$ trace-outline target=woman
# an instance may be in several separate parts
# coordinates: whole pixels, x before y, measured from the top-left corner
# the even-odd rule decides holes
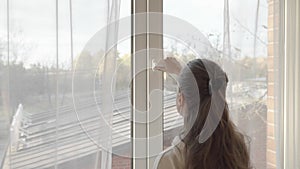
[[[225,96],[228,79],[223,70],[214,62],[204,59],[196,59],[190,62],[182,69],[178,61],[174,58],[167,58],[157,65],[155,69],[179,75],[178,81],[179,85],[176,102],[177,109],[184,119],[184,127],[182,133],[174,139],[173,146],[160,154],[156,161],[155,168],[162,169],[247,169],[251,168],[250,164],[249,153],[245,141],[245,137],[239,132],[234,124],[229,117],[228,106],[226,102]]]

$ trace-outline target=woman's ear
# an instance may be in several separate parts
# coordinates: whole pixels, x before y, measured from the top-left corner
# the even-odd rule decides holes
[[[184,105],[184,95],[180,92],[178,92],[176,100],[177,110],[183,117],[183,115],[184,111],[183,113]]]
[[[179,96],[179,101],[181,106],[183,107],[184,103],[184,96],[180,91]]]

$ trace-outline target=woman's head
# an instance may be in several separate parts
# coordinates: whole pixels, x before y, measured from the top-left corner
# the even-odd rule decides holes
[[[187,66],[182,69],[179,79],[179,90],[177,96],[177,110],[183,115],[185,123],[182,138],[186,145],[186,168],[190,169],[201,168],[205,169],[212,168],[232,169],[249,168],[250,162],[247,147],[245,143],[244,136],[236,130],[236,128],[229,118],[228,109],[225,97],[228,79],[224,71],[215,63],[211,61],[203,59],[195,59],[187,64]]]
[[[176,103],[178,112],[185,118],[186,122],[186,127],[193,127],[196,117],[198,116],[198,124],[203,126],[205,123],[205,129],[210,128],[211,133],[221,119],[226,103],[225,96],[228,80],[227,76],[220,66],[213,62],[205,59],[196,59],[189,62],[182,70],[179,77],[179,89],[177,95],[177,99]],[[199,113],[199,109],[203,109],[201,113]],[[211,101],[208,106],[208,100]],[[203,108],[207,109],[204,112]]]

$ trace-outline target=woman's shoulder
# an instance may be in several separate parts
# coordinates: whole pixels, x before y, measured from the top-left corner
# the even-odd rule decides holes
[[[176,142],[173,141],[172,146],[168,148],[164,151],[157,157],[155,162],[154,169],[183,169],[185,165],[184,162],[184,157],[183,153],[184,149],[184,144],[182,141]]]

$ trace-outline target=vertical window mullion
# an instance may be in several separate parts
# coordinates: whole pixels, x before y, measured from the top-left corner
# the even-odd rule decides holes
[[[149,82],[148,91],[149,104],[148,119],[148,168],[152,169],[155,160],[157,156],[163,149],[163,88],[163,73],[159,71],[148,70],[148,78]],[[163,1],[159,0],[149,0],[148,5],[148,51],[148,67],[152,67],[154,65],[150,65],[154,59],[156,63],[161,59],[163,59],[163,20],[162,16],[163,8]]]
[[[147,164],[147,157],[146,159],[147,151],[147,89],[147,51],[146,53],[147,45],[147,19],[144,15],[140,16],[141,13],[147,12],[147,0],[133,0],[133,12],[132,10],[133,18],[133,28],[132,45],[133,49],[132,53],[132,68],[133,66],[132,75],[133,82],[132,93],[133,108],[132,111],[132,149],[132,168],[135,169],[146,168]]]
[[[163,54],[162,17],[149,15],[149,12],[157,12],[162,13],[162,6],[163,2],[158,0],[151,1],[147,0],[133,0],[132,14],[135,14],[133,21],[133,37],[132,41],[133,49],[133,56],[132,60],[133,66],[132,74],[133,82],[133,109],[132,114],[133,120],[132,124],[133,148],[133,168],[152,168],[156,155],[162,151],[163,139],[162,133],[163,127],[163,119],[162,115],[163,111],[163,76],[162,72],[154,72],[149,69],[153,60],[157,61],[163,58]],[[159,30],[160,34],[154,34],[148,33],[154,30]]]

